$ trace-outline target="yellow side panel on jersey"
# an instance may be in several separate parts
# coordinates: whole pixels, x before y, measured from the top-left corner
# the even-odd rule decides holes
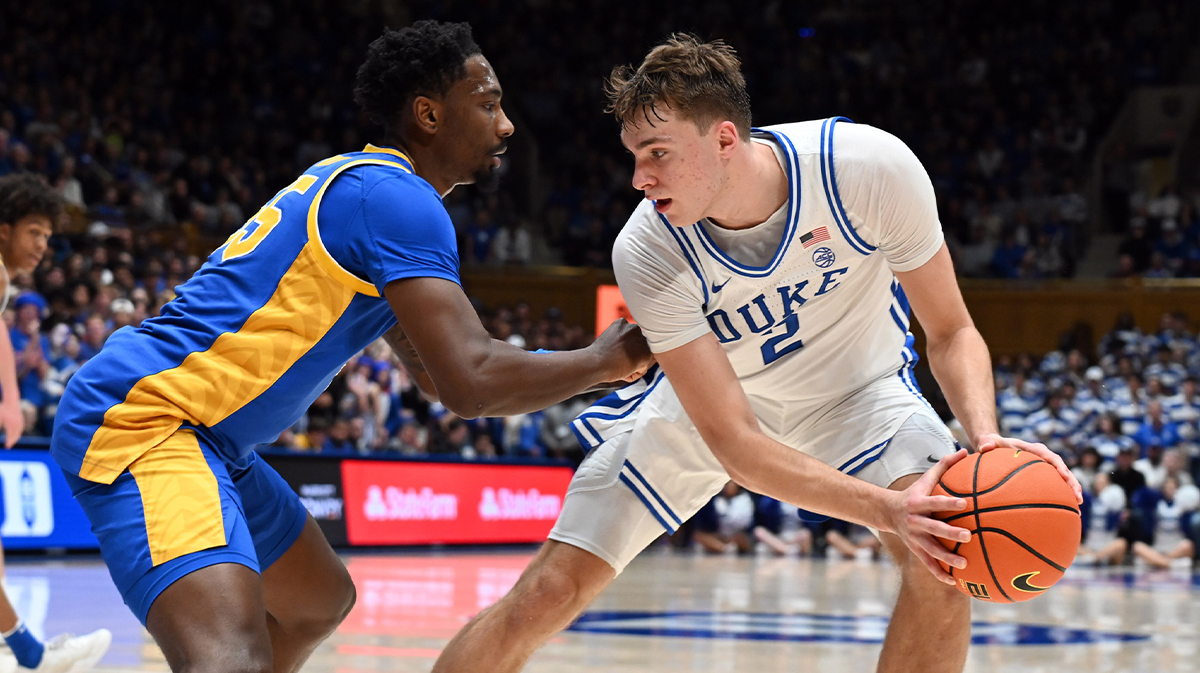
[[[152,564],[156,566],[189,553],[227,545],[218,483],[201,450],[194,432],[183,428],[127,466],[140,491]]]
[[[312,241],[308,242],[279,282],[271,298],[250,316],[239,331],[220,335],[207,350],[190,353],[179,366],[140,379],[121,402],[107,410],[103,424],[92,437],[79,476],[92,482],[111,483],[130,463],[174,433],[184,419],[197,425],[214,426],[264,392],[335,325],[355,296],[355,291],[327,275]]]
[[[310,206],[307,219],[307,228],[310,245],[314,246],[318,261],[329,275],[356,291],[374,297],[380,296],[378,289],[370,283],[354,275],[339,264],[328,251],[321,240],[318,222],[318,215],[323,195],[339,173],[352,167],[364,164],[383,164],[396,167],[408,173],[408,169],[402,165],[393,162],[368,159],[359,159],[345,164],[337,168],[325,182],[315,196]],[[369,144],[364,152],[392,154],[409,161],[408,157],[402,153],[388,148],[378,148]],[[329,161],[338,157],[332,157]]]

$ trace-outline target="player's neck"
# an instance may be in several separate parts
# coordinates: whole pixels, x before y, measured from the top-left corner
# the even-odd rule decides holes
[[[386,145],[397,148],[407,156],[413,167],[413,172],[426,181],[435,189],[440,196],[445,197],[458,183],[452,178],[446,176],[440,169],[439,158],[432,148],[418,143],[409,142],[395,134],[390,133],[385,136],[384,141]]]
[[[745,151],[738,152],[731,158],[728,169],[729,179],[714,203],[707,219],[722,228],[734,230],[750,228],[766,221],[788,200],[790,189],[786,173],[780,165],[771,146],[765,143],[747,142],[741,148]]]

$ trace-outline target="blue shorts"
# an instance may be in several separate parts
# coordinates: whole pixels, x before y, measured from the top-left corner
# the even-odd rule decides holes
[[[183,428],[136,460],[109,485],[88,481],[66,472],[67,481],[90,522],[111,575],[124,600],[144,625],[152,602],[175,581],[203,567],[224,563],[236,563],[260,572],[280,558],[300,536],[308,515],[296,494],[278,473],[253,453],[233,463],[222,459],[193,428]]]

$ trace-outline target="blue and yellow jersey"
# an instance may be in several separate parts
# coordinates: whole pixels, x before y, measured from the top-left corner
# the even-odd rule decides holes
[[[349,358],[395,325],[395,318],[381,291],[389,282],[410,277],[435,277],[460,282],[454,228],[434,187],[414,174],[409,158],[395,149],[368,146],[364,151],[336,156],[317,163],[276,195],[217,250],[154,319],[114,332],[98,355],[83,366],[70,381],[57,412],[51,449],[60,465],[86,480],[109,484],[135,460],[186,425],[207,436],[225,458],[237,459],[295,423]]]

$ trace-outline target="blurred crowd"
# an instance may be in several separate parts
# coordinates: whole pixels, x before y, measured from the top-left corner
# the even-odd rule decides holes
[[[1192,4],[1171,0],[973,3],[966,0],[796,3],[766,2],[752,10],[716,1],[685,5],[579,0],[569,2],[442,0],[270,1],[181,3],[92,0],[73,4],[9,3],[0,8],[0,172],[33,171],[44,174],[74,208],[74,223],[185,238],[184,252],[203,255],[312,162],[379,138],[350,98],[353,80],[367,44],[386,26],[400,26],[421,18],[470,21],[507,90],[505,105],[519,128],[505,162],[506,182],[497,194],[458,189],[448,200],[465,263],[561,262],[606,267],[612,241],[637,199],[614,123],[603,114],[602,81],[613,65],[634,61],[672,29],[723,37],[740,50],[758,125],[839,115],[890,130],[911,145],[931,173],[960,272],[967,276],[1054,277],[1072,274],[1077,225],[1089,217],[1082,179],[1095,145],[1133,86],[1175,82],[1198,13]],[[1132,255],[1137,271],[1151,269],[1153,250]],[[142,269],[146,252],[132,238],[135,272]],[[1180,258],[1163,251],[1166,269]],[[1186,216],[1176,228],[1187,237]]]
[[[1117,277],[1140,276],[1150,278],[1200,277],[1200,183],[1192,183],[1182,192],[1172,183],[1157,194],[1151,195],[1139,190],[1132,191],[1126,200],[1128,207],[1123,211],[1129,214],[1123,238],[1118,249]]]
[[[1200,382],[1200,342],[1189,328],[1189,317],[1183,312],[1163,314],[1158,330],[1147,334],[1137,328],[1130,314],[1123,314],[1093,349],[1087,341],[1087,330],[1077,330],[1065,339],[1065,347],[1041,357],[997,358],[995,369],[998,414],[1003,435],[1044,443],[1064,458],[1085,489],[1085,528],[1117,534],[1116,546],[1102,550],[1104,560],[1119,561],[1136,548],[1152,550],[1157,534],[1166,532],[1190,545],[1181,556],[1191,559],[1200,530],[1191,520],[1200,502]],[[1161,566],[1164,559],[1146,552],[1144,559]]]

